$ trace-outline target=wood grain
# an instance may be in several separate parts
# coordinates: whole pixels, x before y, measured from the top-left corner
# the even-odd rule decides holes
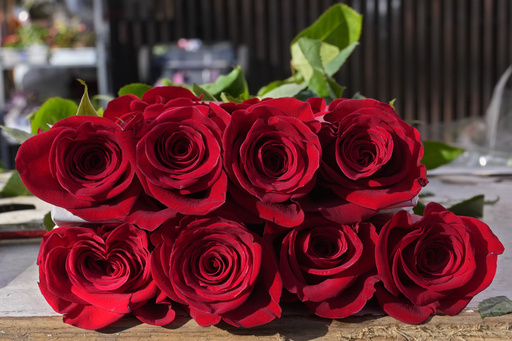
[[[181,316],[171,325],[164,327],[157,327],[139,323],[132,318],[125,318],[113,326],[101,331],[88,331],[64,324],[60,317],[0,317],[0,340],[77,340],[81,339],[94,340],[175,340],[206,340],[210,341],[221,340],[339,340],[428,340],[436,339],[443,340],[503,340],[512,338],[512,315],[482,319],[477,313],[465,313],[454,317],[436,316],[426,323],[418,325],[409,325],[401,323],[390,317],[354,317],[341,320],[330,320],[304,315],[290,315],[263,326],[251,329],[239,329],[226,325],[207,327],[200,327],[194,321]]]

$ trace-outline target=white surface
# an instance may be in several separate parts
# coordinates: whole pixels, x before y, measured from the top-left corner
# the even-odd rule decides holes
[[[425,198],[425,200],[438,202],[446,206],[483,193],[488,201],[500,199],[495,205],[485,205],[484,220],[491,228],[505,246],[505,253],[498,257],[498,272],[491,286],[474,298],[468,306],[467,310],[475,310],[479,302],[486,298],[504,295],[512,299],[512,287],[510,283],[510,275],[512,271],[512,210],[509,205],[512,201],[512,177],[508,176],[483,177],[460,175],[447,175],[428,178],[430,182],[423,191],[435,194],[435,196]],[[36,261],[39,245],[39,240],[19,242],[12,242],[0,241],[0,316],[47,316],[56,315],[39,292],[37,284],[38,275]],[[3,218],[0,213],[0,223],[4,223]],[[34,198],[25,200],[38,200]]]

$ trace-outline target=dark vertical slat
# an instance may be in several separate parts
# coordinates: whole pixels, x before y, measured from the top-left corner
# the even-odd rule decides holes
[[[439,139],[437,132],[439,132],[438,125],[440,123],[441,111],[441,97],[444,90],[441,76],[444,72],[441,60],[442,54],[442,49],[441,38],[443,34],[441,30],[442,19],[441,0],[431,0],[429,10],[431,11],[430,18],[430,29],[427,29],[426,38],[430,38],[430,46],[427,52],[429,57],[426,62],[428,65],[429,82],[424,86],[430,90],[430,98],[426,98],[430,105],[430,117],[427,118],[430,124],[434,124],[436,126],[432,130],[433,136],[430,138]],[[424,94],[420,92],[419,96],[423,96]],[[418,43],[421,44],[421,39]]]
[[[212,7],[212,0],[201,0],[201,8],[199,12],[201,16],[202,34],[203,39],[207,42],[211,42],[213,39],[213,28]]]
[[[455,77],[454,49],[455,43],[454,38],[454,26],[455,22],[454,17],[454,0],[444,0],[443,3],[443,35],[444,39],[443,44],[443,73],[442,77],[443,89],[443,108],[442,121],[446,123],[450,123],[454,114],[454,100],[455,94],[453,81]]]
[[[226,38],[225,22],[226,18],[225,13],[225,0],[215,0],[213,4],[213,15],[214,15],[213,19],[215,28],[214,35],[214,40],[222,40]]]
[[[249,67],[244,72],[252,91],[255,92],[256,90],[255,85],[256,81],[255,76],[255,68],[254,70],[256,49],[253,37],[254,30],[254,26],[253,13],[254,15],[253,2],[250,0],[241,0],[241,14],[242,12],[241,26],[242,30],[241,35],[242,42],[247,46],[248,50],[248,63]]]
[[[296,16],[297,26],[297,33],[308,25],[307,13],[306,0],[297,0],[293,2],[295,3],[294,10],[293,14]]]
[[[295,32],[295,26],[292,19],[294,15],[293,11],[294,11],[293,0],[282,0],[281,3],[281,27],[283,45],[281,59],[280,63],[282,67],[284,72],[289,75],[291,74],[290,65],[291,55],[289,46],[292,40],[298,31]]]
[[[507,10],[508,16],[508,25],[507,32],[512,32],[512,4],[509,2],[507,2],[508,8],[508,12]],[[508,38],[509,36],[508,47],[508,63],[512,63],[512,37],[509,33]]]
[[[416,62],[414,44],[416,40],[416,17],[415,2],[409,1],[403,1],[404,25],[403,29],[404,35],[404,43],[402,52],[404,57],[404,76],[403,80],[404,86],[404,110],[405,112],[403,116],[408,121],[412,121],[417,119],[416,112],[416,105],[415,96],[417,84],[416,79]]]
[[[395,109],[403,118],[404,102],[404,96],[402,83],[403,79],[403,55],[401,52],[403,49],[403,32],[401,28],[403,27],[402,23],[404,19],[402,13],[403,8],[401,0],[390,0],[390,13],[389,11],[390,18],[389,22],[390,28],[389,49],[389,65],[390,71],[388,77],[390,84],[390,99],[395,98]]]
[[[469,21],[471,22],[470,29],[469,53],[470,65],[469,81],[470,85],[469,93],[470,103],[469,109],[471,117],[478,117],[481,113],[481,82],[482,84],[481,71],[482,54],[481,47],[481,31],[482,27],[481,14],[481,1],[475,0],[471,0],[470,6],[470,17]]]
[[[469,100],[469,43],[469,37],[467,33],[469,30],[469,6],[467,6],[467,0],[456,0],[456,51],[456,114],[456,118],[459,120],[465,117],[469,116],[469,108],[468,104]]]
[[[342,73],[338,79],[347,79],[346,83],[342,81],[340,85],[344,85],[348,86],[346,93],[343,97],[351,97],[357,92],[363,91],[363,79],[364,74],[363,65],[363,47],[361,43],[356,48],[353,53],[349,58],[346,64],[342,68]],[[352,8],[360,14],[363,14],[363,2],[366,0],[352,0],[350,4]],[[364,28],[361,35],[365,35]],[[341,78],[345,75],[349,75],[344,78]],[[365,19],[363,16],[363,23]]]
[[[363,30],[364,34],[361,39],[362,44],[364,48],[364,52],[363,57],[364,61],[364,85],[362,91],[365,96],[376,98],[377,92],[377,83],[379,80],[375,69],[376,39],[375,41],[376,33],[376,0],[366,0],[365,7],[363,25]]]
[[[157,0],[159,4],[159,8],[161,9],[162,16],[162,20],[160,23],[161,38],[161,42],[168,43],[171,39],[171,24],[174,19],[174,12],[175,14],[173,3],[168,1],[161,0]]]
[[[494,11],[494,5],[495,1],[491,0],[483,0],[483,35],[484,37],[482,46],[483,50],[483,58],[482,83],[483,87],[482,92],[482,111],[484,113],[491,99],[492,91],[494,86],[493,81],[496,77],[496,64],[494,58],[496,53],[494,49],[497,32],[493,31],[493,24],[495,24],[496,17]]]
[[[271,76],[268,65],[268,58],[267,29],[268,27],[265,20],[266,16],[266,1],[255,1],[255,8],[255,54],[256,58],[254,62],[254,70],[257,70],[254,75],[257,79],[256,83],[258,87],[264,84]]]
[[[198,18],[197,14],[200,12],[197,9],[198,0],[188,0],[183,4],[186,9],[186,13],[184,13],[186,18],[185,27],[186,37],[193,38],[198,38],[198,32],[197,28],[198,24]]]
[[[279,73],[281,64],[280,63],[280,53],[284,45],[281,45],[280,38],[281,34],[280,27],[279,23],[281,19],[280,7],[278,2],[273,0],[268,0],[267,4],[268,8],[267,12],[268,28],[269,58],[270,64],[273,70],[273,74]]]
[[[317,0],[308,0],[309,8],[309,12],[308,10],[309,17],[307,21],[307,25],[309,25],[312,23],[318,18],[320,14],[319,9],[319,1]]]
[[[391,100],[389,92],[389,37],[389,13],[388,2],[385,0],[379,0],[376,5],[376,25],[377,39],[376,46],[377,58],[375,58],[377,63],[375,70],[377,74],[377,79],[378,79],[376,96],[379,100],[387,102]]]
[[[429,82],[429,71],[430,73],[427,57],[428,59],[429,48],[428,31],[428,20],[429,15],[426,1],[418,1],[416,11],[416,24],[417,28],[416,33],[416,40],[415,44],[417,63],[416,75],[417,89],[416,94],[417,108],[417,119],[423,123],[428,123],[429,113],[429,89],[427,85]],[[420,126],[420,130],[424,130],[424,125]]]
[[[174,2],[175,6],[174,7],[175,11],[174,22],[174,28],[172,34],[172,38],[170,39],[176,40],[184,37],[185,33],[184,28],[184,19],[183,6],[184,0],[177,0],[175,1]]]
[[[228,0],[228,9],[227,14],[226,21],[228,25],[227,28],[229,39],[235,47],[239,44],[240,40],[240,36],[241,30],[239,29],[240,25],[239,2],[238,0]]]
[[[499,78],[501,75],[512,61],[507,59],[507,50],[509,43],[507,39],[511,36],[508,30],[507,26],[507,4],[510,4],[510,0],[497,0],[496,7],[496,11],[497,15],[496,24],[495,31],[496,29],[496,64],[497,74],[494,75],[493,79]],[[511,20],[510,16],[508,20]]]

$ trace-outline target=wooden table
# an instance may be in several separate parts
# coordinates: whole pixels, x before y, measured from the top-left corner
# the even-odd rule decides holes
[[[66,340],[73,339],[110,340],[157,340],[161,339],[220,340],[375,340],[422,340],[427,339],[450,340],[499,340],[512,339],[512,315],[507,315],[482,319],[477,311],[478,303],[486,298],[504,295],[512,299],[512,207],[512,175],[479,176],[458,174],[450,175],[429,176],[430,183],[424,190],[436,194],[427,200],[447,205],[484,193],[486,200],[500,199],[495,205],[485,205],[484,219],[505,246],[505,253],[498,258],[498,272],[492,284],[472,300],[465,311],[457,316],[435,316],[420,325],[407,325],[387,316],[360,316],[334,321],[313,316],[306,311],[285,306],[282,318],[264,326],[246,330],[240,330],[224,324],[205,328],[199,326],[192,320],[183,316],[178,317],[174,323],[165,327],[158,327],[142,324],[133,318],[125,318],[113,326],[101,331],[87,331],[64,324],[61,317],[52,310],[39,292],[37,285],[37,267],[35,263],[39,246],[39,239],[19,241],[0,241],[0,340]],[[36,202],[38,209],[36,215],[48,210],[48,206],[34,198],[13,198],[12,202]],[[20,217],[27,219],[27,214],[19,212],[8,218],[9,223]],[[0,215],[2,224],[6,218]]]

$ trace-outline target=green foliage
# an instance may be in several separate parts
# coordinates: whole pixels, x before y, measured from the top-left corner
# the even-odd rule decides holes
[[[202,100],[207,101],[216,101],[216,98],[206,90],[200,86],[195,83],[194,82],[192,89],[193,92],[196,96],[201,97],[202,95]]]
[[[24,142],[29,138],[33,136],[33,134],[28,133],[25,131],[19,129],[7,127],[0,124],[0,128],[4,130],[7,134],[14,138],[20,144]]]
[[[332,77],[341,67],[357,46],[362,27],[362,16],[345,4],[337,4],[329,9],[316,21],[312,25],[301,32],[294,38],[291,44],[292,65],[293,71],[303,78],[309,89],[321,97],[338,98],[342,96],[344,87],[340,86]]]
[[[98,114],[94,108],[89,98],[88,93],[88,88],[86,84],[83,80],[79,79],[78,80],[84,87],[84,93],[81,99],[76,115],[83,115],[98,116]]]
[[[129,94],[135,95],[141,99],[144,93],[152,88],[152,86],[146,84],[140,83],[131,83],[133,84],[126,85],[121,88],[118,93],[120,97],[121,96]]]
[[[306,89],[306,84],[302,83],[301,84],[293,83],[282,83],[281,85],[274,88],[265,93],[261,97],[269,98],[290,97],[296,96],[298,94],[303,90]]]
[[[332,76],[338,71],[357,46],[362,27],[362,16],[345,4],[338,4],[331,7],[310,26],[298,34],[292,41],[290,46],[292,58],[291,62],[293,77],[283,81],[275,81],[260,89],[258,93],[258,97],[276,97],[295,96],[305,89],[312,92],[317,96],[333,99],[342,97],[344,87],[338,84]]]
[[[450,211],[457,215],[471,217],[479,219],[483,218],[484,205],[492,205],[499,201],[499,198],[493,201],[484,201],[484,195],[477,195],[469,199],[464,200],[453,205],[447,208]],[[420,199],[417,205],[413,209],[413,213],[422,216],[424,212],[425,203]],[[420,197],[428,196],[432,196],[434,194],[428,193],[429,194]]]
[[[40,130],[45,131],[49,130],[52,125],[56,123],[60,120],[67,117],[72,116],[76,114],[78,110],[78,106],[74,101],[65,99],[58,97],[53,97],[44,102],[40,108],[33,115],[31,120],[32,134],[36,134]]]
[[[424,149],[424,155],[421,161],[426,167],[428,170],[433,169],[450,162],[457,158],[460,154],[464,152],[464,149],[459,148],[451,146],[445,143],[438,141],[434,141],[426,140],[423,141]]]
[[[23,183],[19,174],[17,171],[13,171],[13,172],[5,185],[2,189],[0,193],[0,197],[4,198],[20,196],[30,196],[32,195]]]
[[[177,84],[166,78],[164,78],[159,80],[163,86],[179,86],[187,89],[191,91],[192,91],[192,87],[187,84]]]
[[[508,297],[504,296],[499,296],[495,297],[491,297],[480,302],[478,306],[479,312],[482,318],[487,317],[495,316],[499,316],[512,313],[512,301]]]
[[[362,30],[362,16],[346,5],[341,3],[333,6],[325,12],[310,26],[298,34],[291,42],[292,45],[302,38],[317,39],[329,44],[337,47],[341,50],[354,42],[358,41]]]
[[[56,225],[54,221],[52,220],[51,216],[51,212],[49,212],[44,216],[43,221],[43,223],[47,231],[51,231],[55,226]]]
[[[219,99],[222,92],[224,92],[234,98],[249,99],[249,88],[242,69],[240,65],[232,70],[229,74],[218,77],[218,78],[214,83],[210,83],[201,85],[201,88],[213,97]]]
[[[479,219],[483,217],[483,210],[485,202],[484,199],[484,195],[478,195],[466,200],[465,200],[450,207],[449,210],[456,214],[456,215],[473,217]]]

